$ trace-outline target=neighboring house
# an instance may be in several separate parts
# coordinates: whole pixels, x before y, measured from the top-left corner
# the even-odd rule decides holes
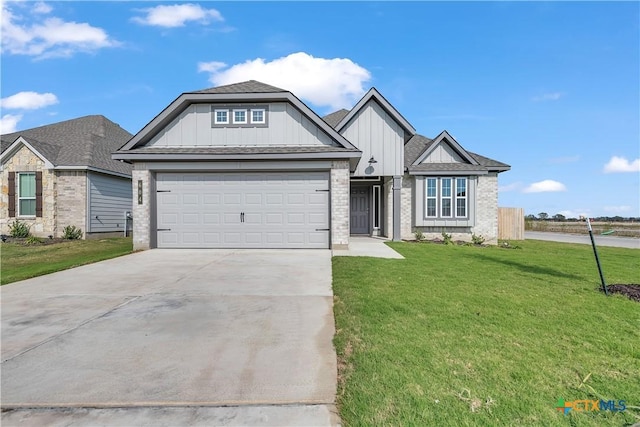
[[[254,81],[249,81],[193,92],[183,93],[114,154],[113,158],[133,163],[134,213],[134,249],[191,247],[224,248],[346,248],[351,234],[380,235],[398,240],[413,238],[415,229],[421,229],[427,237],[440,237],[443,230],[457,239],[471,240],[472,234],[482,235],[488,242],[497,242],[497,173],[510,169],[507,165],[467,151],[445,130],[433,140],[419,135],[413,127],[376,89],[371,89],[350,111],[340,110],[322,119],[289,91]]]
[[[132,200],[131,177],[131,165],[112,159],[111,154],[132,137],[130,133],[101,115],[93,115],[65,121],[9,134],[1,135],[0,169],[2,174],[0,202],[0,231],[4,234],[9,234],[9,224],[17,220],[27,223],[33,235],[61,237],[65,226],[74,226],[80,228],[85,236],[100,233],[118,232],[123,233],[125,225],[125,213],[131,210]]]

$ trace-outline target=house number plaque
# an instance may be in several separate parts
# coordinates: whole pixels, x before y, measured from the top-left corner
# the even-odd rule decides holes
[[[143,184],[142,180],[138,180],[138,197],[137,195],[139,205],[143,203],[143,196],[142,194]]]

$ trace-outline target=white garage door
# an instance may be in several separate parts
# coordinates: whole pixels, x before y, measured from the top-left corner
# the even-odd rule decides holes
[[[275,172],[253,173],[158,173],[156,178],[157,202],[157,242],[159,248],[329,248],[329,172]]]

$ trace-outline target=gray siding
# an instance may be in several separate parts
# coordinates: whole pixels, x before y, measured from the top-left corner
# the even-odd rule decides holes
[[[124,219],[125,211],[132,211],[132,185],[130,179],[95,173],[88,173],[89,186],[88,191],[89,221],[89,226],[87,232],[93,233],[100,232],[117,232],[124,231]]]
[[[401,176],[404,172],[404,130],[376,101],[370,100],[345,127],[340,133],[363,152],[361,159],[353,176]],[[372,156],[378,162],[373,164],[367,163]]]
[[[468,163],[459,156],[448,144],[444,143],[439,143],[429,154],[421,163]]]
[[[261,126],[257,127],[228,125],[228,127],[212,126],[212,110],[221,106],[214,104],[192,104],[175,119],[148,142],[145,146],[172,147],[228,146],[253,146],[274,145],[278,146],[293,145],[297,146],[316,145],[333,145],[332,139],[291,104],[281,102],[267,104],[268,126]],[[224,108],[245,108],[250,109],[254,104],[224,104]]]

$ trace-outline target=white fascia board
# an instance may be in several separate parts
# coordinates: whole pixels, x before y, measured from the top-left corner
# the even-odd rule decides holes
[[[20,135],[0,156],[0,163],[3,163],[14,154],[19,148],[21,144],[25,146],[44,162],[46,169],[50,169],[54,167],[52,163],[43,155],[30,144]]]

